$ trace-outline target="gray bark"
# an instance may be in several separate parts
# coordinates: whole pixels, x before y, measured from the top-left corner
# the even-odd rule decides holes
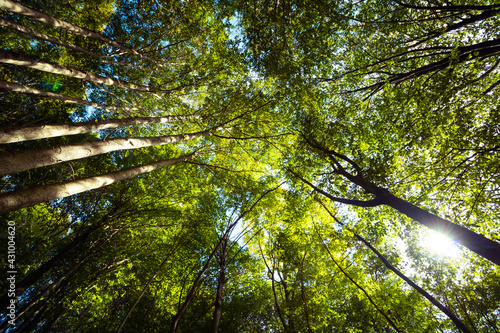
[[[108,106],[101,104],[96,103],[70,97],[50,92],[42,91],[34,88],[0,80],[0,88],[15,92],[33,95],[52,99],[61,101],[67,103],[89,106],[107,111],[111,111],[115,112],[120,111],[126,112],[139,111],[145,111],[151,113],[157,112],[154,110],[149,110],[141,108],[136,107],[122,106]]]
[[[144,85],[136,84],[108,77],[99,76],[90,72],[85,72],[80,70],[55,63],[47,62],[39,58],[28,56],[24,54],[5,50],[0,50],[0,62],[10,64],[27,67],[46,72],[84,80],[95,83],[118,87],[121,88],[147,92],[155,92],[156,90]]]
[[[159,161],[144,165],[96,176],[33,188],[24,189],[2,194],[0,194],[0,214],[2,214],[22,208],[32,206],[44,202],[70,196],[76,194],[110,185],[117,182],[135,177],[135,176],[153,171],[169,165],[172,165],[186,161],[201,153],[201,151],[198,151],[178,158]]]
[[[149,57],[140,53],[135,50],[126,47],[101,34],[78,26],[51,16],[32,9],[10,0],[0,0],[0,9],[2,9],[25,16],[37,21],[54,27],[63,29],[84,37],[94,38],[127,52],[148,60],[158,63],[158,60]]]
[[[28,28],[20,24],[7,19],[3,17],[0,17],[0,24],[11,29],[16,30],[36,39],[54,44],[60,45],[73,50],[92,57],[104,63],[118,65],[130,66],[129,64],[125,64],[118,62],[107,60],[106,56],[98,54],[78,46],[72,43],[61,40],[57,38],[52,37],[39,32]]]
[[[44,148],[19,152],[9,152],[0,154],[0,175],[4,175],[28,170],[40,167],[102,154],[119,150],[127,150],[159,145],[164,145],[181,141],[192,139],[209,135],[211,131],[202,131],[200,132],[167,136],[139,138],[116,138],[103,141],[97,141],[77,143]]]
[[[0,144],[10,143],[69,135],[73,135],[86,133],[97,130],[110,129],[127,126],[140,125],[156,123],[167,123],[180,120],[200,117],[195,115],[180,115],[176,116],[172,115],[161,117],[136,117],[117,119],[113,119],[98,121],[91,121],[66,124],[44,125],[24,127],[16,127],[0,128]]]

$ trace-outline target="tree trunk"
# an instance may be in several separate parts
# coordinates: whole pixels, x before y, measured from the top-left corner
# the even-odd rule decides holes
[[[446,307],[440,303],[440,302],[414,282],[395,267],[374,247],[365,239],[361,236],[356,233],[348,227],[338,219],[336,217],[320,200],[319,202],[325,209],[328,213],[337,223],[346,228],[360,241],[366,246],[383,262],[386,267],[392,271],[401,278],[419,293],[430,301],[434,305],[438,308],[453,321],[458,328],[465,333],[472,333],[468,327]]]
[[[315,230],[318,235],[321,241],[323,246],[327,252],[334,263],[339,269],[358,289],[362,291],[369,301],[376,309],[398,333],[402,333],[401,332],[394,322],[390,318],[385,312],[385,311],[378,306],[373,300],[366,290],[360,285],[339,265],[330,251],[325,241],[316,227]]]
[[[178,158],[159,161],[141,166],[134,167],[97,176],[76,180],[68,181],[56,184],[47,185],[35,188],[19,190],[8,193],[0,194],[0,214],[6,213],[18,209],[35,205],[39,203],[66,197],[75,194],[102,187],[127,179],[162,168],[163,167],[183,162],[193,158],[202,152],[198,151]]]
[[[32,57],[27,55],[6,50],[0,50],[0,62],[15,65],[27,67],[46,72],[84,80],[99,84],[103,84],[116,87],[146,92],[155,92],[156,90],[144,85],[136,84],[108,77],[99,76],[90,72],[85,72],[80,70],[55,63],[45,61],[39,58]]]
[[[153,146],[158,145],[164,145],[205,136],[210,134],[210,131],[203,131],[195,133],[156,137],[144,138],[118,138],[101,141],[97,141],[77,143],[44,148],[35,150],[30,150],[19,152],[0,153],[0,176],[12,173],[20,172],[36,168],[56,164],[67,161],[75,160],[119,150],[127,150]]]
[[[150,278],[144,287],[141,293],[128,312],[122,321],[118,329],[117,328],[117,333],[120,333],[123,327],[128,319],[130,315],[142,298],[147,290],[149,286],[157,275],[158,275],[163,267],[171,256],[173,254],[179,249],[182,244],[181,242],[178,242],[176,246],[172,248],[172,249],[160,264],[155,272]]]
[[[392,271],[401,278],[412,287],[419,293],[430,301],[434,305],[440,309],[444,314],[450,318],[461,331],[465,333],[472,333],[468,327],[457,317],[453,313],[453,312],[443,305],[436,299],[431,295],[415,283],[409,278],[396,268],[388,262],[388,260],[381,254],[368,242],[362,237],[356,234],[355,233],[356,238],[361,241],[376,254],[379,259],[383,262],[386,267]]]
[[[113,220],[113,216],[122,208],[120,203],[114,203],[111,207],[106,215],[105,215],[98,221],[92,225],[83,233],[77,236],[49,260],[34,270],[26,272],[29,273],[20,281],[16,283],[16,290],[19,295],[21,293],[26,289],[42,278],[45,273],[58,265],[61,260],[66,260],[68,255],[76,248],[82,244],[98,229],[105,223],[108,225]],[[0,305],[7,301],[7,295],[4,295],[0,300]]]
[[[122,204],[117,201],[111,205],[107,213],[100,219],[81,234],[77,236],[60,250],[49,260],[34,270],[28,271],[22,280],[16,283],[16,290],[19,294],[42,278],[45,273],[58,265],[60,261],[67,259],[68,254],[72,253],[75,249],[86,241],[90,236],[94,232],[106,223],[107,226],[112,222],[116,213],[122,208]],[[4,295],[0,300],[0,305],[7,301],[7,295]],[[4,279],[6,278],[6,273]]]
[[[52,290],[56,288],[60,291],[69,281],[67,278],[75,271],[81,267],[90,258],[98,253],[98,251],[120,230],[116,230],[111,233],[103,240],[99,243],[100,244],[84,257],[82,258],[74,265],[54,281],[51,281],[48,285],[42,292],[31,299],[24,307],[19,309],[16,314],[16,319],[18,319],[25,314],[28,310],[42,299]]]
[[[479,58],[484,59],[496,56],[500,53],[500,39],[498,39],[482,42],[468,46],[458,47],[458,55],[456,56],[449,52],[447,56],[441,60],[417,68],[408,72],[399,74],[391,74],[387,80],[385,80],[394,85],[397,85],[409,80],[428,74],[442,71],[451,66],[475,59]],[[351,92],[355,92],[372,89],[376,92],[383,88],[385,81],[383,82],[379,82],[369,86],[354,90]]]
[[[380,199],[382,203],[391,207],[402,213],[423,225],[431,229],[441,233],[450,238],[456,241],[470,250],[500,266],[500,244],[466,228],[441,218],[406,201],[395,196],[385,189],[380,189],[376,196]]]
[[[216,246],[209,256],[205,264],[197,276],[192,284],[191,288],[183,304],[182,304],[173,320],[169,332],[174,333],[177,331],[178,325],[183,315],[187,309],[191,302],[194,297],[197,288],[203,276],[208,269],[213,258],[220,247],[224,238],[222,238],[217,244]]]
[[[114,65],[131,66],[130,64],[126,64],[118,62],[107,60],[104,55],[100,55],[88,50],[71,43],[49,36],[34,30],[28,28],[18,23],[9,20],[3,17],[0,17],[0,24],[9,28],[23,33],[33,38],[54,44],[60,45],[67,48],[74,50],[81,53],[92,57],[100,61],[100,62]]]
[[[466,228],[441,218],[406,201],[395,196],[385,189],[366,181],[363,177],[359,175],[355,177],[340,170],[340,172],[353,183],[361,187],[368,193],[375,195],[375,199],[367,201],[352,200],[343,198],[337,198],[322,190],[292,171],[298,177],[304,182],[310,186],[317,192],[323,195],[333,201],[363,207],[372,207],[384,204],[389,206],[425,226],[431,229],[443,234],[459,243],[463,246],[495,264],[500,265],[500,244]]]
[[[86,231],[81,235],[76,237],[68,244],[61,250],[49,260],[23,278],[16,286],[16,290],[19,295],[27,288],[33,285],[37,281],[41,279],[45,273],[49,271],[52,268],[58,265],[61,260],[65,259],[68,254],[81,244],[82,244],[89,238],[92,233],[100,227],[100,225],[94,225]]]
[[[0,80],[0,88],[20,93],[29,94],[52,99],[57,100],[68,103],[88,106],[100,109],[107,111],[122,111],[126,112],[139,111],[144,111],[150,113],[155,113],[155,110],[149,110],[141,108],[136,107],[120,106],[107,106],[105,105],[74,98],[58,94],[51,92],[42,91],[34,88]]]
[[[216,333],[218,332],[221,315],[222,311],[223,291],[224,286],[226,282],[226,268],[225,263],[227,256],[227,239],[224,239],[221,248],[221,254],[219,266],[220,266],[220,273],[218,281],[218,285],[216,295],[215,306],[210,331],[212,333]]]
[[[43,125],[24,127],[20,127],[0,128],[0,144],[2,144],[32,140],[55,137],[70,135],[82,134],[97,130],[110,129],[121,127],[157,123],[168,123],[174,121],[193,118],[199,118],[199,116],[193,115],[180,115],[178,116],[150,117],[134,117],[128,118],[81,122],[77,123],[49,125]]]
[[[158,60],[149,57],[140,53],[135,50],[126,47],[101,34],[78,26],[32,9],[10,0],[2,0],[0,3],[0,9],[2,9],[25,16],[40,22],[54,27],[63,29],[84,37],[93,38],[140,57],[154,62],[158,64]]]
[[[278,295],[277,297],[274,275],[275,272],[274,267],[274,263],[273,264],[273,268],[271,271],[271,284],[273,293],[274,303],[275,308],[281,323],[285,331],[289,330],[288,329],[288,326],[283,314],[280,305],[279,307]],[[273,260],[274,261],[274,257]]]

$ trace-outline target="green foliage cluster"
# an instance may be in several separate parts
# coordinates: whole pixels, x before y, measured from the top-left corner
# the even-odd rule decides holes
[[[183,120],[127,126],[0,145],[0,158],[28,154],[42,148],[81,143],[97,146],[118,138],[148,138],[204,132],[204,137],[135,149],[125,145],[114,151],[5,175],[0,180],[0,201],[8,201],[10,193],[94,177],[110,178],[115,172],[197,152],[194,158],[108,185],[6,213],[0,217],[0,237],[5,240],[8,221],[16,222],[16,321],[11,326],[4,311],[8,296],[1,297],[0,328],[8,332],[207,332],[333,332],[498,332],[500,328],[500,254],[498,249],[489,257],[480,256],[463,238],[454,239],[462,245],[455,257],[434,253],[423,245],[427,226],[387,201],[369,205],[388,193],[408,206],[420,208],[488,240],[500,242],[500,6],[486,1],[382,0],[354,1],[208,1],[131,0],[23,1],[21,5],[108,37],[112,42],[78,34],[2,8],[0,18],[85,49],[85,53],[0,25],[0,82],[7,82],[101,105],[97,108],[3,88],[0,97],[0,137],[19,127],[44,132],[40,125],[73,124],[144,117],[193,116]],[[131,88],[58,73],[53,69],[38,70],[34,64],[48,62],[105,78],[124,81]],[[393,267],[403,273],[461,321],[463,327],[394,273]],[[9,51],[33,60],[32,65],[13,64]],[[6,270],[0,272],[2,289],[8,285]],[[8,264],[6,255],[0,259],[3,268]],[[134,90],[134,85],[146,87],[147,91]],[[365,244],[370,243],[385,261]],[[221,303],[221,319],[215,315]]]

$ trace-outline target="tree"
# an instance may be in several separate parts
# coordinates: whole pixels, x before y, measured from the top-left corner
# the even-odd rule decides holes
[[[366,180],[359,165],[349,158],[344,155],[337,152],[317,145],[317,143],[312,143],[313,147],[320,149],[327,157],[330,161],[333,170],[330,174],[338,174],[354,184],[361,187],[365,193],[374,195],[374,198],[366,201],[335,197],[315,186],[303,178],[299,176],[301,180],[310,186],[319,193],[336,202],[353,205],[360,207],[375,207],[381,205],[387,205],[406,215],[416,221],[432,229],[443,233],[457,242],[494,263],[500,266],[500,244],[461,226],[441,218],[391,194],[387,189],[378,186]],[[348,163],[355,173],[349,172],[340,162]]]
[[[16,261],[3,255],[2,264],[16,264],[16,321],[11,325],[3,311],[0,315],[0,327],[9,332],[89,331],[104,332],[170,331],[269,332],[445,332],[497,332],[500,282],[498,266],[499,171],[498,6],[490,3],[463,1],[294,1],[104,1],[86,0],[69,2],[28,0],[21,3],[8,0],[0,4],[0,109],[0,158],[4,173],[0,181],[1,226],[10,233],[15,223]],[[454,258],[436,254],[423,245],[429,228],[442,229],[472,251],[458,251]],[[1,287],[9,289],[8,274],[3,272]],[[321,195],[331,200],[318,202]]]
[[[2,128],[2,141],[0,141],[2,144],[15,142],[19,142],[53,137],[69,135],[81,134],[99,130],[136,125],[143,125],[157,123],[168,123],[174,121],[199,117],[195,115],[187,115],[185,116],[146,117],[138,117],[92,121],[69,124],[51,125],[43,125],[27,127],[7,128]]]

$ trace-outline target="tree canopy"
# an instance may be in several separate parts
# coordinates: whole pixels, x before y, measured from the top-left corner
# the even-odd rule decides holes
[[[266,1],[189,0],[185,1],[91,0],[68,1],[0,0],[0,211],[3,263],[0,327],[7,332],[427,332],[500,332],[500,4],[468,0]]]

